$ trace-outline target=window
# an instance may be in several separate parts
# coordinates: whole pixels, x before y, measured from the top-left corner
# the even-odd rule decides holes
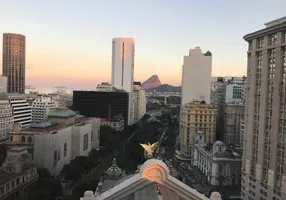
[[[88,148],[88,133],[84,135],[83,147],[83,151],[87,150]]]
[[[55,150],[54,153],[54,157],[53,166],[55,167],[57,163],[57,150]]]
[[[22,143],[23,142],[25,142],[25,137],[23,135],[21,138]]]
[[[28,138],[28,143],[32,143],[32,137],[30,135]]]
[[[66,157],[67,153],[67,143],[65,143],[64,146],[64,157]]]

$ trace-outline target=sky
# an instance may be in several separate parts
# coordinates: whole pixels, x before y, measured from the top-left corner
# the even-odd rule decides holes
[[[189,50],[199,45],[203,51],[211,50],[213,57],[212,76],[241,76],[246,74],[246,59],[247,43],[243,40],[243,36],[251,32],[264,28],[264,23],[285,16],[286,0],[206,0],[202,1],[196,0],[51,0],[47,1],[31,0],[12,0],[6,1],[0,0],[0,34],[8,32],[26,35],[26,85],[32,85],[38,87],[46,87],[65,86],[71,88],[95,88],[98,83],[111,80],[111,58],[112,38],[119,37],[133,37],[135,41],[135,80],[142,82],[154,74],[158,75],[162,83],[177,85],[181,85],[181,78],[183,59],[184,55],[188,55]],[[0,61],[2,66],[2,55]]]

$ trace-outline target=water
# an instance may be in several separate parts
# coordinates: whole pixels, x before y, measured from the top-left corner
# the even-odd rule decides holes
[[[25,93],[27,94],[31,92],[38,92],[39,94],[43,94],[56,93],[60,91],[65,92],[69,94],[72,94],[73,92],[73,90],[93,90],[89,88],[81,88],[83,89],[75,88],[77,89],[62,87],[55,87],[53,88],[27,88],[25,89]]]

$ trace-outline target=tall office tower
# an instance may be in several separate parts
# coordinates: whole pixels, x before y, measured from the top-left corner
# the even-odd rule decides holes
[[[134,123],[133,108],[133,92],[134,70],[134,60],[135,46],[135,42],[133,38],[114,38],[112,41],[112,86],[117,88],[118,89],[122,89],[129,93],[129,97],[128,120],[128,125],[132,125]]]
[[[244,38],[249,44],[248,48],[247,81],[245,109],[245,119],[244,142],[242,174],[242,199],[257,199],[266,200],[270,199],[281,200],[286,200],[286,154],[285,150],[286,142],[286,17],[265,23],[265,28],[244,36]]]
[[[206,53],[202,53],[201,49],[198,47],[194,47],[196,48],[189,51],[189,56],[184,56],[184,61],[182,73],[182,102],[181,100],[182,105],[195,101],[205,101],[208,105],[210,102],[210,94],[211,80],[212,60],[212,56],[211,52],[207,51]]]
[[[46,122],[48,119],[48,113],[56,108],[56,104],[55,101],[52,100],[51,97],[41,97],[39,98],[34,100],[32,104],[32,123],[39,123]]]
[[[25,36],[18,34],[8,33],[4,33],[3,36],[3,46],[2,71],[2,75],[7,76],[8,79],[7,90],[8,93],[17,93],[24,94],[25,92],[25,54],[26,56],[25,49]]]

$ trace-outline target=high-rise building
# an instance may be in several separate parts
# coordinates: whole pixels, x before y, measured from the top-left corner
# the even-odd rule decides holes
[[[229,80],[228,80],[226,88],[226,95],[225,99],[226,103],[242,103],[244,102],[244,98],[245,92],[244,94],[245,88],[245,82],[246,78],[245,76],[243,77],[233,77]]]
[[[286,54],[286,17],[265,23],[265,28],[246,35],[244,38],[248,43],[247,80],[245,110],[245,119],[244,142],[242,173],[242,199],[248,199],[252,200],[257,199],[266,200],[270,199],[281,200],[286,200],[286,154],[285,150],[286,144]]]
[[[23,126],[29,126],[31,122],[31,107],[24,96],[20,94],[14,93],[6,94],[8,93],[0,93],[0,100],[8,100],[12,108],[13,114],[13,119],[14,123],[18,123],[22,125]]]
[[[128,112],[128,105],[129,98],[128,93],[124,92],[125,91],[111,92],[88,91],[73,91],[73,109],[80,112],[80,114],[84,115],[88,117],[94,117],[112,119],[119,115],[123,115],[125,126],[127,126]]]
[[[216,131],[216,140],[221,140],[223,139],[224,131],[225,127],[224,129],[225,121],[224,123],[225,118],[224,113],[225,115],[225,107],[226,89],[227,83],[223,77],[218,77],[215,85],[215,89],[213,90],[212,91],[213,102],[212,102],[214,107],[216,110],[216,124],[217,122]]]
[[[10,131],[12,130],[13,124],[13,119],[12,108],[8,100],[0,100],[0,136],[0,143],[5,142],[9,137]]]
[[[39,98],[34,100],[32,104],[32,123],[41,123],[47,121],[48,117],[48,113],[52,110],[56,108],[56,103],[50,98],[52,97],[41,97]]]
[[[129,93],[128,119],[127,124],[130,125],[134,123],[133,108],[133,93],[134,71],[134,62],[135,46],[135,42],[133,38],[114,38],[112,41],[112,83],[111,81],[112,86],[118,89],[122,89]]]
[[[136,123],[145,115],[146,111],[146,99],[145,90],[141,88],[140,84],[135,85],[137,83],[134,83],[134,90],[133,89],[134,100],[133,104],[134,106],[133,111],[134,109],[134,123]]]
[[[200,131],[202,135],[203,142],[208,143],[214,143],[215,139],[216,123],[216,108],[215,110],[211,104],[205,104],[205,102],[191,102],[193,103],[188,103],[181,107],[180,130],[180,149],[183,154],[188,157],[194,157],[195,138],[196,134]]]
[[[244,105],[240,104],[226,104],[225,109],[225,121],[224,119],[225,125],[225,129],[223,137],[223,141],[227,144],[235,144],[239,145],[241,144],[240,140],[241,128],[241,121],[243,121],[244,117]]]
[[[211,82],[212,60],[212,56],[211,52],[207,51],[206,53],[202,53],[201,48],[197,47],[189,51],[189,56],[184,56],[184,61],[182,73],[182,102],[181,100],[182,105],[195,101],[205,101],[208,105],[210,102],[210,92]]]
[[[8,80],[8,84],[7,91],[9,93],[17,93],[24,94],[25,92],[25,55],[26,57],[25,48],[25,44],[26,40],[24,35],[9,33],[4,33],[3,36],[3,48],[2,69],[2,75],[7,76]]]

